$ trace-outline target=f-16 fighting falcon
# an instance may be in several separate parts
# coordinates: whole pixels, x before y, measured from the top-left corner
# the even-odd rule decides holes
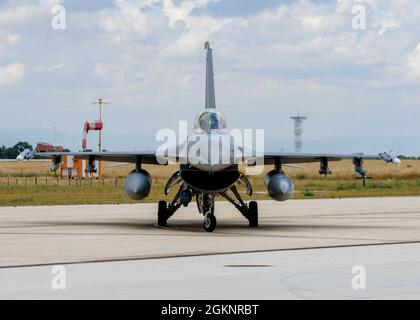
[[[32,159],[35,155],[35,151],[28,149],[23,149],[15,159],[19,161]]]
[[[400,163],[399,159],[385,152],[378,155],[350,154],[294,153],[247,151],[245,147],[233,139],[223,114],[216,108],[212,51],[209,42],[205,42],[206,60],[205,109],[198,114],[193,130],[187,136],[186,140],[164,150],[160,149],[155,152],[113,152],[109,151],[89,152],[59,152],[45,153],[41,155],[51,157],[53,162],[52,171],[58,170],[63,155],[71,155],[76,158],[88,160],[87,172],[96,172],[95,160],[133,163],[136,167],[127,176],[124,186],[127,195],[134,200],[142,200],[148,196],[151,188],[151,176],[142,166],[143,164],[166,165],[172,160],[179,164],[179,169],[169,179],[163,191],[167,196],[171,188],[177,188],[176,195],[171,202],[162,201],[158,202],[157,222],[159,226],[165,227],[169,218],[182,206],[187,206],[195,199],[199,213],[204,215],[204,231],[213,232],[216,228],[215,203],[216,196],[222,196],[235,206],[240,213],[249,221],[249,227],[258,227],[258,206],[256,201],[244,202],[236,186],[241,185],[245,187],[247,193],[250,197],[253,192],[252,186],[246,175],[239,170],[239,164],[243,163],[245,167],[261,164],[274,166],[272,170],[266,175],[264,182],[267,192],[272,199],[279,201],[284,201],[290,198],[294,190],[294,184],[287,174],[282,170],[282,166],[291,166],[301,163],[319,162],[320,166],[319,173],[326,176],[332,173],[329,167],[329,162],[344,159],[351,159],[355,169],[356,177],[362,179],[364,183],[367,178],[367,171],[363,164],[364,159],[381,159],[388,163]],[[228,146],[227,152],[220,152],[220,145]]]

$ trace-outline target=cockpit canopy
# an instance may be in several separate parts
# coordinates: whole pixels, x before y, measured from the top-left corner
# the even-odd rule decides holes
[[[206,109],[199,113],[196,119],[194,129],[198,131],[203,131],[206,133],[211,133],[211,131],[220,131],[222,132],[227,131],[227,127],[225,118],[223,114],[215,109]]]

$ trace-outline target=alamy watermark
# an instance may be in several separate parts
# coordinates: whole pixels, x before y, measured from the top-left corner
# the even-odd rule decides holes
[[[57,30],[65,30],[66,28],[66,10],[64,6],[62,5],[56,5],[51,9],[51,13],[53,16],[51,21],[51,25],[52,29]]]
[[[363,4],[361,0],[356,0],[357,4],[352,7],[352,12],[353,16],[352,21],[352,28],[355,30],[366,30],[366,18],[367,20],[366,8]]]
[[[237,129],[225,130],[214,129],[204,132],[199,129],[194,129],[189,135],[187,121],[179,121],[178,128],[178,133],[171,129],[165,128],[158,131],[156,135],[156,141],[161,143],[156,151],[156,155],[157,161],[161,164],[165,164],[168,162],[177,162],[181,164],[190,164],[196,166],[224,167],[237,164],[247,164],[246,171],[246,175],[257,175],[262,173],[264,169],[264,129]]]
[[[362,289],[362,290],[366,289],[366,268],[362,265],[354,265],[351,271],[353,275],[351,283],[351,285],[354,290],[358,290]]]
[[[51,286],[53,290],[66,290],[67,286],[66,272],[66,268],[62,265],[56,265],[52,267],[51,272],[52,275]]]

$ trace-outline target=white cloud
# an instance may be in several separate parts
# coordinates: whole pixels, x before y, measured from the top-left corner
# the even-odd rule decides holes
[[[178,5],[174,4],[174,1],[170,0],[163,0],[163,11],[165,15],[169,18],[169,25],[172,29],[177,21],[186,21],[189,17],[192,11],[196,8],[205,7],[209,2],[209,0],[188,0],[180,2]]]
[[[40,65],[33,67],[33,71],[40,73],[51,72],[59,71],[60,70],[64,69],[64,64],[62,63],[58,64],[48,65]]]
[[[7,40],[10,45],[15,45],[19,43],[20,41],[20,35],[16,34],[10,34],[7,36]]]
[[[380,34],[381,35],[383,34],[390,29],[395,28],[399,28],[400,26],[400,24],[392,19],[388,20],[383,20],[380,25],[379,35]]]
[[[109,76],[109,79],[113,80],[117,80],[117,75],[121,76],[122,71],[121,66],[122,68],[122,64],[119,64],[116,66],[110,64],[106,64],[98,62],[95,64],[94,75],[103,78],[101,77]],[[122,79],[118,79],[118,81],[124,80]]]
[[[94,72],[96,76],[97,75],[100,76],[108,75],[109,71],[109,69],[104,66],[104,65],[100,63],[96,63]]]
[[[25,72],[25,68],[23,64],[21,63],[16,62],[5,66],[0,66],[0,85],[7,85],[14,84],[20,81],[23,77]]]
[[[419,82],[420,80],[420,41],[416,46],[415,50],[408,55],[407,64],[409,75],[410,78],[415,81]]]
[[[21,1],[15,5],[13,1],[11,1],[5,4],[0,8],[0,27],[5,28],[12,28],[21,27],[35,22],[45,17],[50,15],[50,11],[53,6],[62,2],[63,1],[57,0],[40,0],[36,3],[33,1]]]
[[[105,18],[99,21],[99,26],[104,30],[109,33],[120,32],[128,32],[133,31],[140,35],[146,34],[147,30],[146,17],[141,10],[146,4],[141,2],[136,3],[132,3],[128,1],[124,0],[115,0],[115,3],[117,10],[108,10],[104,12]],[[149,5],[153,4],[150,1]]]
[[[47,71],[50,72],[51,72],[63,69],[64,68],[64,64],[58,64],[56,65],[52,65],[47,68]]]
[[[319,28],[322,23],[324,19],[324,17],[320,16],[316,16],[314,17],[303,17],[302,21],[302,25],[303,27],[314,31]]]
[[[127,131],[150,130],[159,125],[166,125],[182,112],[190,116],[202,106],[204,86],[204,41],[209,40],[214,50],[217,104],[236,113],[238,105],[242,111],[237,117],[252,124],[255,116],[264,108],[268,115],[263,121],[267,128],[279,128],[279,116],[298,105],[312,109],[316,115],[328,114],[332,120],[346,118],[349,122],[371,110],[377,110],[384,105],[401,105],[406,107],[418,100],[418,94],[411,91],[419,83],[420,71],[419,61],[420,7],[419,1],[397,0],[367,0],[361,2],[367,9],[367,30],[352,30],[352,7],[360,2],[354,0],[316,1],[303,0],[280,2],[278,6],[241,16],[239,7],[235,15],[220,14],[224,0],[215,5],[213,0],[116,0],[105,8],[73,11],[69,9],[66,32],[56,32],[50,29],[51,12],[47,9],[59,1],[21,1],[10,1],[0,9],[0,66],[13,61],[22,61],[32,72],[25,79],[25,94],[18,99],[39,99],[38,105],[52,104],[50,115],[53,120],[55,106],[71,109],[95,98],[99,94],[109,98],[122,109],[108,119],[107,128],[122,128]],[[72,121],[79,123],[82,112],[73,112],[64,125],[69,131],[73,129]],[[120,127],[116,119],[128,114],[142,123],[132,123],[125,118]],[[382,128],[396,127],[392,125],[379,127],[369,124],[368,129],[387,134]],[[62,103],[64,95],[72,96],[68,106]],[[220,5],[217,11],[205,10],[211,2],[212,9]],[[288,125],[287,118],[280,126]],[[51,72],[65,68],[65,72]],[[402,117],[401,111],[395,118]]]

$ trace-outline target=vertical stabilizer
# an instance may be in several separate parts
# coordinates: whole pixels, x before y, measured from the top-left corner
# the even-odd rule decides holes
[[[213,70],[213,65],[212,50],[208,41],[206,41],[205,44],[204,48],[207,50],[206,55],[206,80],[205,101],[205,108],[216,108],[215,97],[214,77]]]

